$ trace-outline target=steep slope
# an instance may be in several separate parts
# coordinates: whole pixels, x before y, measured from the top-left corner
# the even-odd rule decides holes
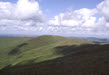
[[[0,63],[0,67],[2,68],[5,67],[14,66],[21,65],[25,65],[32,64],[40,62],[47,60],[55,59],[56,58],[65,56],[63,55],[65,54],[57,53],[56,50],[57,50],[56,47],[59,46],[68,46],[73,45],[78,46],[82,44],[93,44],[92,42],[88,41],[81,40],[77,39],[73,39],[64,37],[56,36],[48,35],[44,35],[46,36],[41,36],[34,38],[28,38],[26,41],[26,37],[25,39],[24,37],[25,41],[21,41],[21,42],[16,44],[12,43],[14,44],[10,47],[12,48],[8,47],[8,48],[4,50],[6,52],[0,52],[1,53],[3,58],[1,58],[0,60],[2,59],[3,61],[4,62]],[[13,42],[17,40],[12,40]],[[5,56],[3,55],[4,53],[5,55]],[[4,43],[5,45],[5,40]]]

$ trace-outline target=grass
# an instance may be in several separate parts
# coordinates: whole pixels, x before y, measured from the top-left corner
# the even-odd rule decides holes
[[[10,58],[8,54],[11,50],[14,46],[15,47],[20,44],[32,38],[33,37],[0,37],[0,69],[9,64],[10,60]],[[12,57],[12,59],[13,59],[13,58]]]
[[[41,36],[34,38],[28,38],[23,41],[17,43],[10,46],[6,48],[6,50],[0,52],[6,54],[5,53],[7,54],[1,56],[4,58],[0,59],[5,63],[0,63],[0,65],[4,65],[2,66],[2,70],[0,70],[0,74],[5,75],[109,75],[109,44],[95,44],[89,41],[86,41],[78,39],[74,39],[63,37],[58,36],[44,35],[46,36]],[[17,39],[14,41],[17,41],[18,37]],[[5,41],[6,42],[9,40]],[[21,39],[23,40],[23,38]]]
[[[51,60],[47,60],[39,63],[34,64],[22,65],[12,67],[1,70],[0,74],[1,73],[3,75],[109,75],[109,59],[108,61],[109,55],[109,44],[102,45],[94,44],[82,44],[84,45],[79,45],[63,46],[59,46],[55,47],[55,50],[58,55],[60,54],[64,55],[61,57],[50,59],[50,56],[52,57],[51,55],[47,56],[43,57],[39,60],[37,61],[41,61],[45,59],[49,59]],[[33,60],[28,61],[31,62],[35,60]],[[67,52],[65,51],[70,50]]]
[[[57,36],[47,35],[43,35],[45,36],[40,36],[35,38],[31,37],[1,37],[0,40],[0,69],[1,69],[8,66],[8,65],[12,66],[21,65],[25,65],[29,64],[36,63],[44,61],[49,60],[60,57],[64,56],[63,55],[55,53],[55,49],[53,49],[57,46],[61,46],[66,45],[70,46],[71,45],[75,45],[86,44],[84,43],[89,44],[90,44],[93,42],[76,39],[74,39],[63,37]],[[29,61],[32,61],[30,60],[34,60],[34,61],[30,63]]]

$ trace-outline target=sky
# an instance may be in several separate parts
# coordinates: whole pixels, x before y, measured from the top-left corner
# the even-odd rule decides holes
[[[109,14],[108,16],[109,10],[109,0],[0,0],[0,35],[7,35],[11,34],[16,35],[20,34],[23,35],[55,35],[70,36],[89,37],[109,37],[109,33],[108,35],[109,29]]]

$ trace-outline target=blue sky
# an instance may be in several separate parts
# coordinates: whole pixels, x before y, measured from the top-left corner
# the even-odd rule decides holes
[[[73,10],[75,10],[83,8],[87,8],[92,9],[96,7],[96,5],[103,1],[104,0],[36,0],[39,2],[40,6],[40,7],[43,11],[46,15],[47,13],[47,16],[49,19],[52,18],[56,15],[62,12],[64,12],[68,10],[69,8]],[[16,3],[18,0],[2,0],[0,1],[9,2]]]
[[[52,18],[56,15],[62,12],[68,11],[68,9],[77,10],[77,9],[86,8],[92,9],[96,7],[96,5],[103,1],[104,0],[43,0],[39,1],[39,3],[41,7],[42,11],[43,9],[45,14],[46,13],[49,18]],[[48,12],[45,11],[48,10]]]
[[[108,17],[109,9],[109,1],[107,0],[0,0],[1,1],[0,4],[0,34],[12,34],[16,35],[17,34],[36,35],[47,34],[51,34],[67,36],[81,36],[81,37],[85,36],[89,36],[93,37],[94,36],[98,37],[101,36],[101,38],[104,34],[104,37],[108,37],[109,23],[108,24],[109,16]]]

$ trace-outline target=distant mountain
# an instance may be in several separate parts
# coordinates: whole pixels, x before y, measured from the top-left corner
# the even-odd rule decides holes
[[[102,38],[90,37],[69,37],[72,38],[76,38],[85,40],[92,41],[92,42],[100,44],[105,43],[109,43],[109,39],[107,38]]]
[[[44,35],[44,36],[25,38],[13,38],[13,42],[11,42],[12,40],[12,38],[7,37],[7,41],[6,38],[5,38],[0,38],[1,39],[2,39],[2,43],[0,42],[1,46],[2,44],[0,51],[1,55],[0,53],[0,68],[1,66],[0,74],[3,75],[109,75],[109,59],[108,61],[109,55],[109,44],[105,44],[101,45],[102,44],[96,44],[92,42],[84,40],[76,39],[72,38],[60,37],[61,36]],[[13,44],[8,46],[5,46],[5,43],[8,44]],[[14,39],[18,40],[17,41],[16,44]],[[4,39],[4,43],[3,40],[3,39]]]
[[[109,39],[103,38],[96,38],[91,37],[87,38],[84,38],[84,40],[88,40],[93,42],[96,43],[109,43]]]

